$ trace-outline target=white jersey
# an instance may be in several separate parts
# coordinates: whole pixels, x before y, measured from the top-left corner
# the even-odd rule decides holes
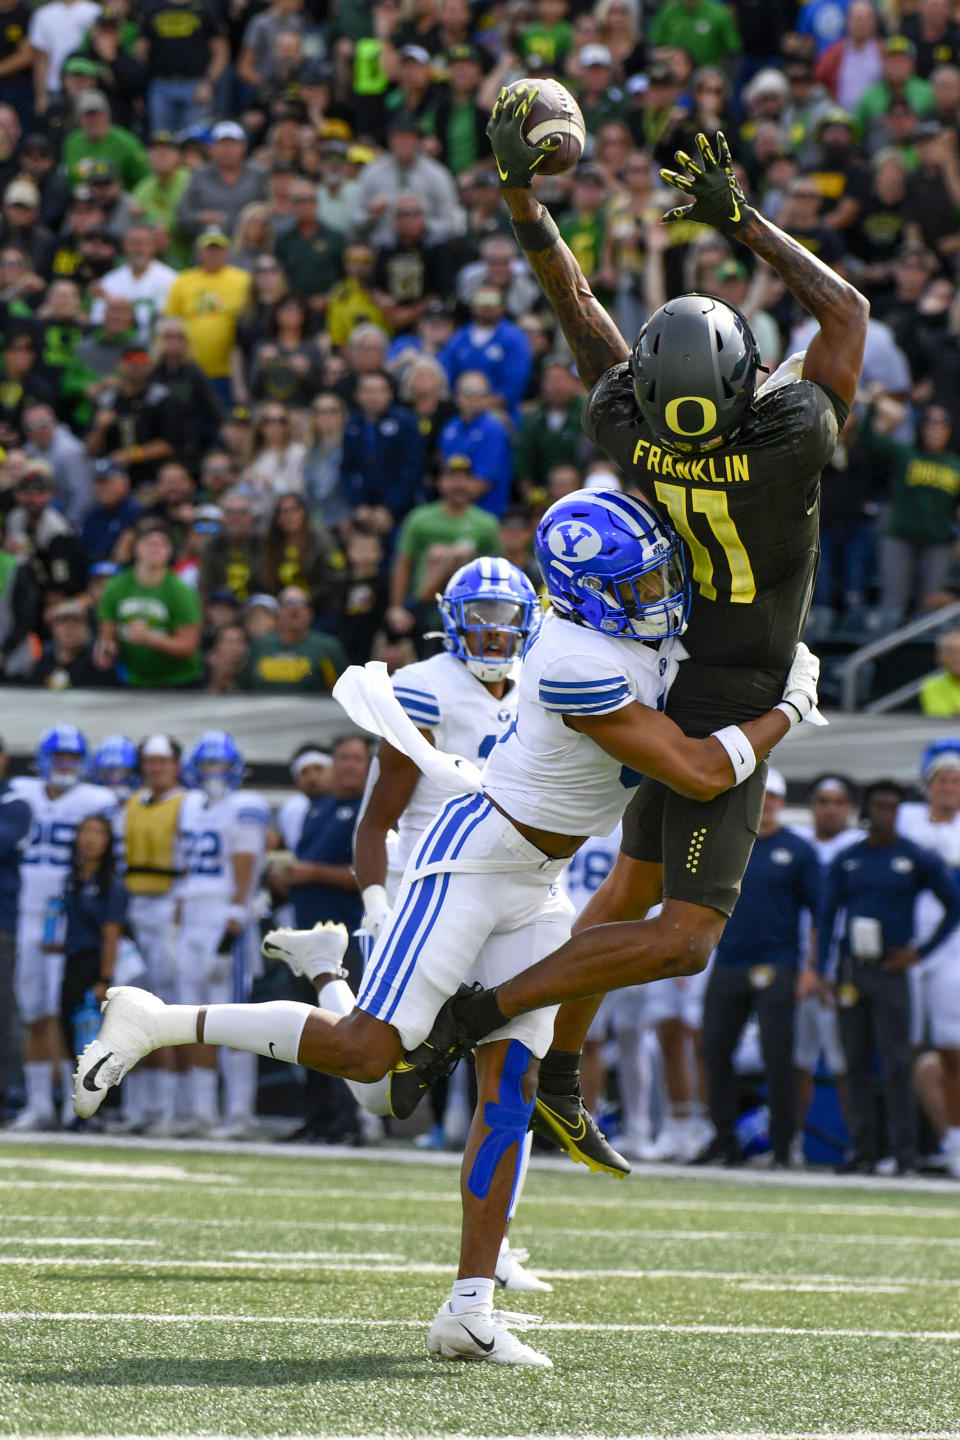
[[[619,855],[621,836],[621,827],[619,823],[609,835],[602,837],[592,837],[585,842],[573,857],[569,866],[561,878],[561,887],[579,914],[613,869]]]
[[[954,875],[955,881],[960,870],[960,813],[948,822],[934,821],[930,816],[929,805],[923,801],[900,804],[897,815],[896,828],[899,834],[939,856]],[[924,943],[937,927],[943,914],[943,907],[932,893],[924,891],[917,898],[914,915],[917,943]],[[955,954],[960,952],[960,935],[958,926],[931,955]]]
[[[234,873],[232,861],[235,854],[255,854],[261,861],[265,848],[266,832],[271,820],[270,812],[263,798],[255,792],[247,790],[230,791],[218,800],[210,802],[201,790],[189,790],[185,796],[179,811],[178,835],[180,855],[179,866],[183,873],[183,879],[178,888],[178,896],[187,902],[193,899],[220,899],[229,905],[234,893]],[[250,894],[257,885],[260,866],[258,862],[252,877]]]
[[[285,848],[294,851],[301,835],[306,814],[312,802],[306,794],[298,791],[283,801],[277,814],[276,827],[280,834]]]
[[[597,716],[612,713],[634,702],[661,710],[680,661],[687,655],[677,636],[654,645],[634,640],[612,638],[589,628],[577,626],[551,612],[547,615],[524,656],[519,684],[520,696],[517,721],[491,753],[484,771],[484,790],[514,821],[567,835],[607,834],[618,823],[638,776],[600,748],[585,735],[566,726],[563,715]]]
[[[427,660],[406,666],[392,677],[393,691],[399,703],[418,729],[430,731],[438,748],[464,757],[482,767],[492,750],[516,719],[519,691],[516,680],[509,682],[504,696],[498,700],[467,668],[465,663],[446,651]],[[398,823],[398,841],[390,853],[390,870],[402,872],[417,838],[451,796],[426,777],[422,775]]]
[[[140,340],[145,345],[149,345],[152,339],[154,325],[158,317],[164,314],[170,289],[178,274],[172,267],[153,259],[139,277],[135,275],[129,264],[122,265],[103,276],[99,284],[103,294],[92,301],[90,318],[94,325],[103,324],[107,298],[116,297],[128,300],[132,306]]]
[[[90,815],[101,814],[113,822],[117,809],[116,798],[108,788],[82,782],[49,796],[46,781],[38,777],[17,777],[11,783],[11,790],[31,806],[33,822],[21,863],[21,887],[19,904],[21,913],[42,915],[49,901],[62,894],[71,859],[75,834],[80,823]]]

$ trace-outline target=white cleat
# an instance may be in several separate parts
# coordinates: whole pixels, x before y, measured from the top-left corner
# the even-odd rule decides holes
[[[516,1338],[508,1326],[522,1328],[539,1322],[539,1316],[496,1311],[490,1312],[483,1308],[469,1310],[453,1315],[448,1300],[442,1307],[430,1328],[427,1343],[428,1353],[435,1358],[479,1361],[553,1369],[551,1360]]]
[[[552,1292],[553,1286],[524,1268],[524,1263],[529,1257],[529,1252],[525,1249],[513,1250],[505,1240],[501,1248],[496,1264],[494,1279],[498,1288],[521,1292]]]
[[[48,1112],[42,1112],[27,1108],[20,1112],[6,1127],[7,1131],[15,1133],[28,1133],[53,1131],[58,1128],[56,1116],[52,1110]]]
[[[301,975],[313,981],[319,976],[344,978],[347,972],[341,966],[349,941],[349,933],[342,923],[322,922],[310,930],[283,928],[269,931],[262,941],[261,950],[266,958],[283,961],[294,974]]]
[[[209,1138],[217,1140],[238,1141],[255,1141],[263,1138],[261,1129],[256,1120],[251,1117],[238,1117],[228,1120],[211,1131]]]
[[[110,1088],[118,1084],[133,1066],[163,1043],[157,1037],[157,1019],[166,1007],[162,1001],[151,993],[137,987],[116,987],[108,990],[101,1008],[104,1018],[97,1038],[88,1044],[80,1058],[74,1078],[74,1109],[81,1118],[88,1118],[96,1112]]]
[[[949,1150],[946,1154],[946,1163],[947,1173],[953,1178],[960,1179],[960,1150]]]

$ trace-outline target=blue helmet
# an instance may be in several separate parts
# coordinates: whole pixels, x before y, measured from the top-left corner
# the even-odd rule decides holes
[[[920,776],[925,785],[939,770],[951,770],[960,771],[960,738],[952,737],[944,737],[933,742],[925,749],[920,762]]]
[[[81,779],[87,752],[87,742],[81,731],[73,725],[59,725],[49,728],[40,738],[35,753],[35,763],[38,774],[48,783],[60,789],[70,788]]]
[[[242,783],[245,769],[244,758],[232,736],[228,733],[220,730],[211,730],[204,733],[190,748],[184,758],[182,767],[183,777],[189,787],[202,789],[210,800],[220,799],[227,791],[238,789]]]
[[[121,799],[126,799],[138,784],[138,747],[128,738],[120,734],[107,736],[94,752],[90,767],[90,779],[97,783],[110,789]]]
[[[438,601],[444,629],[444,648],[461,660],[478,679],[487,683],[505,679],[522,652],[525,644],[541,617],[535,589],[524,573],[505,560],[494,557],[483,557],[467,563],[454,573]],[[470,636],[476,636],[473,649],[470,643]]]
[[[615,638],[657,639],[682,633],[687,623],[690,593],[683,547],[678,537],[642,500],[615,490],[580,490],[560,499],[545,512],[537,529],[534,546],[553,608],[561,616]]]

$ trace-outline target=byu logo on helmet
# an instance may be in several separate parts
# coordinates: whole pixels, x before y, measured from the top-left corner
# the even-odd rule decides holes
[[[549,534],[547,543],[552,554],[558,558],[581,562],[591,559],[601,551],[603,544],[601,537],[594,528],[580,521],[567,521],[553,527]]]

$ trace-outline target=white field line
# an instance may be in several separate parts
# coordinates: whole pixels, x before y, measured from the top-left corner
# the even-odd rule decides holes
[[[587,1434],[537,1434],[536,1440],[960,1440],[960,1431],[842,1431],[819,1429],[793,1432],[633,1432],[628,1436],[606,1436]],[[124,1432],[102,1432],[98,1434],[69,1435],[40,1432],[31,1433],[18,1432],[14,1434],[0,1434],[0,1440],[183,1440],[183,1435],[171,1432],[152,1434],[148,1437]],[[423,1440],[424,1431],[414,1432],[379,1432],[375,1434],[325,1435],[322,1440]],[[259,1440],[317,1440],[316,1434],[274,1434],[263,1432]],[[444,1432],[441,1440],[489,1440],[489,1435]],[[204,1432],[204,1440],[250,1440],[249,1435],[215,1434]],[[531,1440],[531,1434],[498,1436],[496,1440]]]
[[[54,1236],[29,1239],[21,1237],[0,1237],[0,1246],[16,1246],[21,1249],[31,1246],[50,1247],[81,1247],[85,1246],[106,1247],[114,1247],[157,1246],[161,1244],[160,1240],[132,1237],[127,1239],[93,1236],[88,1238],[75,1236],[71,1237]],[[0,1264],[5,1257],[0,1256]]]
[[[822,1338],[959,1343],[960,1330],[920,1330],[838,1327],[834,1328],[720,1324],[683,1324],[632,1322],[546,1322],[535,1326],[537,1332],[591,1334],[658,1334],[808,1338]],[[145,1323],[163,1325],[239,1325],[373,1329],[423,1329],[426,1322],[421,1318],[396,1320],[319,1316],[261,1316],[245,1314],[195,1314],[148,1312],[102,1312],[22,1311],[0,1311],[1,1323],[74,1322]]]
[[[192,1181],[202,1183],[226,1183],[232,1186],[236,1177],[220,1172],[207,1172],[192,1171],[177,1164],[145,1164],[133,1161],[129,1163],[97,1161],[92,1159],[72,1161],[58,1159],[0,1157],[0,1169],[23,1169],[48,1172],[57,1177],[67,1175],[81,1177],[99,1176],[108,1179],[131,1179],[180,1183]]]
[[[536,1264],[536,1273],[546,1279],[565,1281],[700,1281],[735,1285],[742,1289],[778,1292],[800,1291],[861,1294],[900,1293],[912,1287],[953,1290],[960,1287],[960,1278],[922,1277],[820,1275],[780,1276],[754,1272],[677,1269],[591,1268],[551,1268]],[[281,1252],[229,1251],[222,1260],[118,1259],[99,1263],[118,1265],[136,1264],[148,1268],[198,1268],[300,1270],[305,1263],[326,1270],[346,1269],[429,1275],[449,1273],[454,1263],[408,1261],[394,1253],[357,1253],[322,1251]],[[61,1269],[68,1263],[62,1257],[24,1256],[0,1257],[0,1266],[54,1266]],[[2,1241],[40,1249],[49,1244],[124,1244],[133,1249],[144,1243],[156,1245],[157,1241],[102,1242],[94,1239],[69,1241]],[[259,1262],[254,1266],[237,1266],[236,1260]],[[72,1262],[76,1266],[88,1265],[89,1260],[77,1259]]]

